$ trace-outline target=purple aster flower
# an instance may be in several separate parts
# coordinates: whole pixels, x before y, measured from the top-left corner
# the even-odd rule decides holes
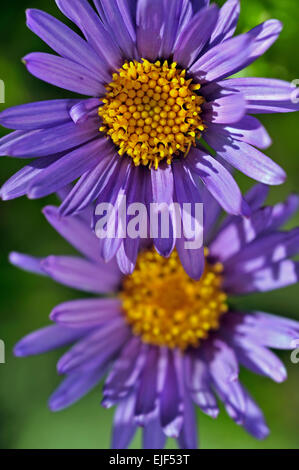
[[[270,145],[271,139],[262,125],[252,114],[296,111],[293,86],[288,82],[259,78],[227,78],[243,69],[268,50],[281,32],[281,22],[269,20],[245,34],[233,38],[239,14],[239,0],[228,0],[221,9],[205,0],[94,0],[94,8],[85,0],[56,0],[58,7],[81,31],[84,38],[48,14],[38,10],[27,10],[27,26],[58,54],[32,53],[23,58],[29,73],[51,84],[88,97],[27,104],[9,109],[0,114],[0,125],[17,130],[0,140],[1,155],[35,159],[4,184],[1,191],[2,198],[6,200],[27,194],[30,199],[43,197],[75,181],[73,188],[61,205],[60,212],[64,216],[78,213],[93,202],[115,203],[120,195],[125,195],[130,202],[151,203],[194,202],[203,200],[201,182],[205,185],[211,194],[229,214],[249,216],[249,209],[231,173],[232,166],[259,182],[271,185],[281,184],[285,178],[284,171],[260,151]],[[124,273],[131,272],[135,265],[140,239],[123,242],[118,240],[104,240],[100,249],[101,256],[108,262],[117,254]],[[169,256],[175,245],[175,231],[166,239],[157,237],[154,241],[157,251],[164,256]],[[204,141],[215,151],[215,157],[203,146]],[[191,276],[200,277],[201,271],[194,272],[186,267]]]
[[[219,410],[216,396],[222,401],[229,416],[259,440],[268,436],[268,429],[261,410],[239,380],[239,366],[244,366],[253,372],[281,382],[287,377],[285,367],[270,349],[292,349],[292,344],[299,334],[299,322],[261,312],[241,312],[228,307],[228,299],[243,294],[268,291],[297,283],[299,276],[299,264],[291,258],[299,252],[299,229],[283,231],[279,229],[299,207],[299,196],[292,195],[285,202],[272,207],[261,207],[266,195],[265,186],[256,186],[246,196],[253,212],[251,220],[236,216],[226,218],[215,235],[210,237],[206,251],[205,271],[199,282],[188,277],[179,261],[176,251],[166,260],[149,246],[139,253],[136,268],[132,275],[123,276],[114,261],[104,265],[97,257],[97,240],[82,215],[61,218],[56,207],[47,207],[44,212],[47,219],[84,257],[56,256],[40,259],[14,253],[10,257],[12,263],[26,270],[45,275],[65,285],[95,294],[105,294],[105,298],[95,297],[67,302],[55,307],[50,318],[56,324],[35,332],[21,340],[14,349],[17,356],[37,355],[62,346],[73,345],[58,362],[58,373],[67,376],[49,400],[50,408],[56,412],[77,401],[105,377],[102,403],[104,407],[116,406],[112,443],[114,448],[127,448],[138,426],[143,426],[143,444],[145,448],[164,448],[166,436],[176,438],[181,448],[197,448],[197,430],[193,404],[215,419]],[[217,219],[215,210],[211,217],[211,227]]]

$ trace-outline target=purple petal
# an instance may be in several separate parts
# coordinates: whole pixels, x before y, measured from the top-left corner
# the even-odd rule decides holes
[[[164,23],[162,41],[161,47],[159,55],[166,58],[172,55],[175,42],[176,42],[179,26],[180,18],[182,13],[183,5],[183,0],[173,0],[169,3],[168,0],[162,0],[164,4]]]
[[[85,122],[90,118],[92,117],[96,117],[98,113],[98,109],[101,103],[101,101],[97,98],[91,98],[89,99],[80,101],[73,105],[69,113],[71,118],[75,124],[81,124]]]
[[[263,204],[268,196],[270,187],[261,183],[260,183],[253,186],[252,187],[245,195],[245,197],[253,212],[259,209],[260,209]]]
[[[147,211],[141,212],[138,207],[132,216],[128,215],[126,217],[126,224],[128,235],[124,239],[117,253],[118,264],[121,270],[125,274],[130,274],[134,271],[139,250],[141,240],[147,236],[148,228],[148,216]],[[139,167],[135,169],[133,178],[135,182],[128,187],[127,196],[127,206],[132,208],[135,203],[142,204],[146,207],[146,189],[148,184],[149,176],[144,170],[145,169]],[[136,233],[134,238],[134,235],[131,231],[132,225],[136,228],[135,220],[136,212],[138,213],[139,234],[141,229],[144,233],[140,236]]]
[[[200,10],[192,19],[181,32],[175,47],[174,57],[174,61],[178,63],[185,68],[189,68],[199,55],[208,41],[210,40],[211,34],[215,27],[218,17],[218,9],[216,5],[213,5],[209,8]]]
[[[191,3],[189,0],[183,0],[183,2],[180,20],[179,21],[179,26],[178,33],[180,33],[187,25],[191,20],[193,16],[193,11]],[[199,1],[201,0],[197,0]]]
[[[97,203],[98,204],[102,202],[110,202],[111,196],[112,191],[118,181],[118,175],[121,174],[124,170],[121,171],[122,166],[129,166],[130,161],[129,163],[128,159],[121,159],[117,153],[113,157],[112,155],[110,162],[107,163],[106,168],[104,168],[101,177],[98,181],[97,186],[99,193]],[[109,148],[107,148],[107,152],[109,155]],[[94,220],[94,227],[96,224],[96,220]],[[122,183],[117,183],[120,185]]]
[[[50,398],[49,401],[49,407],[53,412],[59,411],[68,407],[72,405],[78,401],[96,386],[98,385],[105,371],[101,368],[84,374],[80,373],[73,373],[68,376],[60,385]]]
[[[164,19],[164,11],[163,2],[160,0],[139,0],[137,6],[137,44],[138,50],[141,56],[152,61],[158,58],[162,43],[162,30]]]
[[[245,421],[246,413],[246,404],[243,390],[241,385],[239,381],[236,381],[228,383],[219,381],[214,377],[214,386],[219,396],[223,402],[225,406],[226,410],[229,415],[236,423],[240,425],[244,425]]]
[[[44,208],[43,213],[48,221],[60,235],[64,238],[81,253],[90,259],[99,262],[99,242],[94,233],[90,230],[89,226],[78,217],[60,217],[59,209],[53,206],[48,206]],[[105,265],[105,269],[109,268],[109,266]]]
[[[176,238],[176,248],[183,266],[188,275],[194,279],[200,279],[203,273],[205,261],[204,258],[203,237],[203,227],[199,226],[200,222],[196,218],[196,214],[191,211],[186,213],[187,217],[191,219],[190,221],[195,233],[191,240],[188,233],[186,233],[184,225],[184,219],[185,215],[184,204],[195,204],[200,201],[199,197],[200,197],[198,189],[195,185],[191,176],[186,170],[181,162],[176,162],[173,166],[174,179],[175,183],[175,201],[180,205],[181,221],[180,219],[182,236]],[[200,247],[192,248],[187,245],[190,241],[196,245]]]
[[[200,279],[203,273],[204,269],[205,260],[204,255],[204,247],[197,249],[185,249],[185,239],[177,239],[176,244],[176,248],[181,262],[187,274],[193,279]]]
[[[258,183],[251,188],[245,195],[245,199],[249,206],[252,212],[253,213],[261,208],[267,197],[269,193],[269,186],[265,185],[261,183]],[[227,227],[231,224],[235,224],[236,220],[234,216],[227,216],[222,222],[219,229],[218,228],[218,233],[226,227]],[[272,210],[268,208],[269,216],[271,216]],[[269,224],[266,224],[266,228],[268,228]]]
[[[260,182],[270,185],[278,185],[283,183],[286,179],[286,175],[283,169],[261,152],[245,142],[234,140],[231,136],[227,137],[216,132],[212,129],[209,129],[205,134],[205,139],[207,142],[217,153],[220,156],[231,165],[248,176]]]
[[[73,181],[87,171],[95,167],[101,157],[101,153],[107,144],[106,140],[102,139],[98,139],[90,142],[69,153],[62,157],[47,168],[36,178],[35,178],[30,187],[28,197],[32,199],[43,197],[57,191]]]
[[[197,432],[197,425],[196,416],[193,404],[188,391],[184,389],[184,409],[183,426],[179,435],[178,440],[181,449],[197,449],[198,447],[197,443],[198,439]]]
[[[189,0],[189,4],[190,2],[192,6],[193,13],[196,13],[203,8],[209,6],[210,0]]]
[[[120,270],[123,274],[128,275],[132,274],[135,268],[138,254],[140,246],[140,239],[136,239],[126,238],[121,244],[116,254],[117,260],[118,265]],[[126,248],[125,248],[125,240],[126,242]]]
[[[237,218],[229,217],[229,222],[223,226],[213,241],[211,242],[209,247],[211,255],[221,260],[221,262],[229,263],[230,257],[241,251],[245,246],[256,238],[259,234],[267,229],[272,211],[272,207],[265,207],[253,213],[249,219],[239,217]]]
[[[59,200],[62,201],[65,199],[70,192],[73,186],[70,182],[69,184],[65,186],[59,190],[58,189],[57,193],[56,193]]]
[[[280,113],[298,111],[299,107],[298,102],[298,88],[291,83],[285,81],[274,79],[249,77],[247,78],[236,78],[223,81],[219,84],[229,89],[239,91],[244,94],[247,104],[247,112],[252,114],[265,113]]]
[[[189,354],[185,358],[186,384],[188,392],[190,393],[193,400],[200,408],[204,413],[213,418],[217,417],[219,413],[219,410],[215,396],[211,388],[211,380],[209,376],[208,367],[204,360],[197,356]]]
[[[229,414],[234,419],[240,424],[244,421],[244,414],[246,410],[245,405],[245,400],[241,386],[238,380],[239,366],[237,358],[232,348],[216,336],[205,343],[202,346],[205,359],[208,363],[209,369],[213,382],[213,386],[224,403]]]
[[[189,0],[192,6],[193,12],[195,13],[201,9],[208,6],[210,1],[211,0]]]
[[[44,101],[26,104],[9,108],[0,113],[0,124],[4,127],[11,129],[30,130],[46,128],[56,126],[68,122],[70,119],[70,110],[79,100],[64,99],[60,100]]]
[[[265,323],[264,324],[268,327],[275,324],[279,329],[284,328],[282,327],[294,328],[297,330],[299,327],[299,322],[295,320],[288,318],[275,315],[263,312],[256,312],[255,317],[256,318]]]
[[[273,208],[270,220],[268,221],[270,222],[267,228],[269,230],[275,230],[285,225],[294,214],[298,211],[299,207],[299,195],[295,194],[291,194],[285,202],[276,204]]]
[[[237,123],[243,118],[246,111],[246,103],[242,94],[241,93],[237,93],[220,98],[214,101],[211,101],[203,105],[203,119],[208,122],[211,122],[217,124],[230,124]]]
[[[248,273],[265,267],[272,263],[275,263],[294,256],[299,253],[299,227],[288,232],[270,232],[261,237],[260,237],[244,247],[242,251],[231,257],[227,266],[226,271],[238,273]]]
[[[213,32],[210,43],[210,47],[213,47],[218,44],[225,41],[233,36],[236,29],[239,17],[240,11],[240,5],[239,0],[227,0],[226,2],[220,10],[219,17],[216,27]]]
[[[121,399],[127,396],[128,394],[136,384],[147,358],[147,354],[148,350],[147,346],[141,343],[140,339],[133,336],[124,347],[121,352],[105,382],[103,393],[103,398],[102,405],[108,408],[116,403]]]
[[[178,370],[173,352],[168,351],[168,356],[167,367],[163,387],[160,398],[161,419],[161,423],[164,433],[169,437],[177,438],[181,431],[183,423],[183,401],[179,384]]]
[[[129,258],[126,253],[124,247],[124,243],[122,242],[119,249],[118,250],[116,256],[118,265],[121,272],[126,275],[132,274],[134,270],[135,266]]]
[[[220,205],[216,200],[211,194],[202,182],[201,195],[201,199],[203,204],[204,212],[204,234],[206,246],[208,246],[213,236],[213,233],[220,215],[222,209]]]
[[[24,167],[12,176],[9,180],[5,182],[0,191],[1,198],[4,200],[9,200],[17,198],[22,196],[28,193],[29,188],[36,177],[42,173],[42,171],[56,161],[59,157],[59,155],[52,156],[39,158],[33,161],[28,165]]]
[[[136,12],[137,4],[138,0],[116,0],[117,3],[121,14],[123,16],[125,23],[134,42],[136,42]]]
[[[92,47],[78,35],[60,21],[48,14],[40,10],[32,9],[26,10],[27,22],[27,26],[45,42],[56,52],[61,56],[74,62],[87,69],[92,73],[95,73],[96,75],[102,83],[109,81],[110,77],[108,72],[100,61],[98,56]]]
[[[224,209],[226,211],[232,214],[239,215],[249,215],[249,209],[236,182],[230,172],[215,159],[206,152],[198,149],[192,149],[189,154],[187,164],[191,171],[199,175],[201,179],[213,196]]]
[[[158,391],[158,371],[159,349],[155,347],[151,347],[147,355],[147,358],[140,378],[140,382],[136,394],[136,398],[135,419],[138,424],[142,424],[147,423],[149,419],[153,414],[157,407]]]
[[[112,272],[106,269],[104,264],[98,265],[87,260],[76,257],[68,256],[50,256],[42,261],[42,268],[48,275],[56,281],[63,284],[76,289],[88,292],[97,293],[105,293],[114,291],[118,287],[119,281],[119,276]]]
[[[277,38],[281,30],[281,23],[276,20],[269,20],[255,28],[246,34],[227,40],[217,45],[211,49],[198,60],[191,68],[191,73],[195,74],[196,78],[202,82],[209,82],[221,79],[238,72],[249,65],[267,50]]]
[[[209,50],[199,61],[199,67],[193,71],[202,73],[199,68],[203,66],[205,72],[209,72],[209,68],[205,62],[208,58],[208,66],[213,67],[216,59],[217,70],[212,72],[211,78],[207,81],[212,81],[232,75],[247,67],[267,50],[277,38],[281,31],[282,26],[280,22],[276,20],[269,20],[245,34],[229,39]],[[218,55],[221,50],[223,54],[222,67],[218,69],[219,64],[221,64],[221,59]],[[235,53],[235,57],[229,58],[229,50],[232,54]],[[242,47],[238,48],[238,43]]]
[[[233,339],[232,345],[240,363],[245,367],[253,372],[270,378],[278,383],[285,381],[287,376],[286,370],[283,364],[274,353],[262,346],[256,344],[246,338],[239,337]]]
[[[247,37],[248,35],[252,41],[250,54],[246,63],[243,67],[246,67],[266,52],[272,45],[277,39],[282,29],[282,24],[279,20],[271,19],[257,26],[247,33]]]
[[[224,342],[217,338],[210,341],[206,346],[205,353],[209,362],[209,371],[214,379],[225,382],[229,383],[237,380],[239,373],[239,367],[237,358],[233,350]]]
[[[116,42],[126,57],[132,59],[137,58],[135,44],[136,42],[135,31],[128,15],[124,15],[125,11],[121,6],[121,1],[118,5],[110,0],[93,0],[97,9],[106,28],[113,36]]]
[[[96,52],[98,56],[98,63],[105,67],[109,66],[114,70],[120,67],[122,59],[120,50],[113,38],[113,33],[106,29],[100,19],[94,10],[86,0],[55,0],[61,12],[80,28],[88,42]]]
[[[268,148],[272,143],[272,141],[267,131],[263,125],[255,118],[251,116],[244,116],[240,121],[236,123],[232,126],[227,126],[223,129],[229,134],[232,135],[234,139],[242,141],[259,148],[264,149]]]
[[[242,35],[231,39],[229,39],[223,43],[217,45],[211,49],[198,59],[191,67],[190,71],[200,83],[204,83],[219,80],[235,73],[243,68],[245,64],[251,49],[251,39],[246,35]]]
[[[9,260],[11,264],[23,270],[36,274],[41,275],[45,275],[45,273],[41,265],[42,258],[38,258],[34,257],[24,254],[13,252],[9,254]]]
[[[143,434],[143,449],[163,449],[165,445],[166,441],[166,437],[161,427],[160,420],[157,412],[155,417],[150,420],[144,427]]]
[[[0,151],[2,155],[7,155],[15,157],[22,157],[27,158],[40,157],[50,155],[70,149],[80,145],[100,135],[94,120],[91,120],[86,123],[79,125],[75,125],[72,121],[47,129],[30,131],[21,136],[15,133],[11,133],[7,139],[0,139]]]
[[[224,282],[224,287],[226,291],[232,294],[245,294],[255,292],[265,292],[281,288],[295,284],[299,281],[299,263],[291,260],[285,260],[280,262],[272,264],[266,267],[248,274],[240,275],[232,275],[227,277]]]
[[[78,342],[68,351],[62,356],[58,363],[57,368],[59,373],[63,374],[77,371],[78,372],[90,371],[99,367],[105,367],[114,356],[122,347],[128,338],[129,334],[129,331],[122,318],[112,320],[107,324],[93,331]]]
[[[60,207],[60,211],[61,215],[66,216],[77,214],[94,202],[103,188],[103,182],[108,169],[116,164],[116,159],[120,158],[116,155],[112,153],[116,152],[112,146],[102,149],[102,150],[99,162],[95,167],[83,174],[67,196]]]
[[[244,338],[244,336],[248,338],[256,343],[269,348],[284,349],[289,350],[293,349],[294,340],[298,339],[299,329],[299,322],[286,318],[261,312],[250,312],[249,314],[229,313],[226,318],[228,325],[224,322],[224,327],[231,331],[233,328],[234,336]]]
[[[112,442],[111,447],[114,449],[126,449],[129,445],[135,434],[137,427],[134,421],[135,398],[135,394],[133,393],[124,399],[118,404],[114,417],[113,429]]]
[[[247,391],[242,386],[246,404],[246,413],[244,422],[243,427],[252,435],[257,439],[265,439],[269,434],[269,429],[265,421],[263,414],[261,410],[255,402]]]
[[[122,15],[125,16],[128,14],[129,14],[132,22],[135,27],[136,21],[136,8],[138,0],[117,0],[118,5],[121,11],[122,12],[126,11],[126,14]]]
[[[85,299],[83,300],[78,300],[66,302],[59,305],[54,308],[51,313],[50,318],[52,321],[66,327],[75,328],[90,328],[104,324],[116,317],[120,316],[121,310],[121,303],[119,299]]]
[[[120,159],[120,164],[113,168],[110,180],[105,188],[101,192],[96,201],[96,210],[94,218],[95,231],[100,240],[100,256],[107,262],[113,259],[117,252],[123,239],[126,235],[126,218],[124,217],[125,213],[125,198],[128,193],[130,185],[134,184],[135,168],[130,159]],[[98,232],[98,223],[102,226],[101,217],[103,214],[97,211],[101,203],[112,205],[113,209],[109,215],[106,210],[108,219],[107,224],[107,229],[105,233]]]
[[[164,238],[162,233],[157,236],[154,236],[154,243],[157,250],[162,256],[169,256],[174,248],[175,242],[174,229],[175,225],[174,216],[169,210],[173,202],[174,186],[174,179],[171,165],[166,165],[159,166],[158,170],[151,169],[152,200],[153,204],[161,204],[162,213],[161,214],[161,219],[163,216],[163,212],[169,219],[169,236]],[[159,231],[162,231],[160,222],[157,227],[151,226],[151,233],[155,234],[156,227]]]
[[[67,345],[74,342],[82,336],[86,330],[81,330],[62,327],[57,325],[46,327],[36,331],[26,336],[15,346],[14,351],[15,356],[22,357],[41,354]]]
[[[81,94],[96,97],[103,96],[106,91],[104,87],[99,80],[96,80],[94,74],[84,67],[71,61],[71,60],[45,53],[30,53],[23,60],[29,72],[36,77],[46,82],[58,87]]]

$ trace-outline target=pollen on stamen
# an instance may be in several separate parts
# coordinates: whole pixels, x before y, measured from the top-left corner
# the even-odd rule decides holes
[[[192,280],[184,271],[176,251],[167,259],[163,258],[153,250],[149,250],[140,254],[137,261],[136,268],[132,275],[126,277],[123,283],[123,289],[120,295],[123,307],[123,311],[126,321],[131,327],[134,334],[141,337],[142,341],[149,344],[184,350],[189,347],[197,347],[201,341],[208,337],[210,331],[218,329],[221,316],[228,310],[227,297],[221,288],[223,267],[220,263],[210,264],[207,259],[208,254],[206,251],[206,261],[205,270],[202,277],[199,281]]]
[[[97,111],[103,123],[99,130],[106,134],[116,145],[121,156],[125,154],[132,158],[136,166],[142,165],[157,168],[162,160],[171,165],[173,157],[181,155],[186,157],[192,146],[196,146],[196,139],[199,139],[205,127],[201,118],[202,111],[201,106],[204,102],[204,98],[198,94],[200,84],[194,84],[191,79],[186,79],[186,71],[178,68],[176,62],[169,65],[167,61],[151,63],[143,58],[142,62],[126,62],[118,72],[113,74],[113,81],[106,87],[107,92],[102,105]]]

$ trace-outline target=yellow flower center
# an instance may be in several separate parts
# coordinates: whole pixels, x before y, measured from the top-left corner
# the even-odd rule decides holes
[[[118,72],[113,74],[113,80],[107,87],[107,93],[98,112],[103,124],[100,130],[108,135],[117,147],[120,155],[127,154],[132,158],[136,166],[143,165],[158,168],[159,163],[163,160],[170,164],[173,157],[181,154],[187,155],[191,146],[195,146],[196,138],[200,138],[204,125],[200,116],[201,112],[201,105],[204,101],[203,97],[197,94],[201,85],[192,83],[192,79],[187,79],[185,70],[178,69],[176,62],[169,65],[166,60],[163,64],[159,61],[153,64],[143,59],[142,63],[136,61],[132,62],[126,62]]]
[[[127,322],[131,327],[135,335],[139,335],[145,343],[172,348],[179,348],[183,350],[190,346],[197,347],[203,339],[207,338],[209,331],[218,329],[220,316],[227,311],[227,295],[221,290],[223,266],[219,263],[211,264],[206,260],[205,271],[200,281],[195,281],[188,277],[180,262],[177,252],[173,252],[170,258],[166,259],[157,254],[153,249],[140,254],[138,258],[136,268],[133,274],[125,278],[121,295],[123,306],[123,311]]]

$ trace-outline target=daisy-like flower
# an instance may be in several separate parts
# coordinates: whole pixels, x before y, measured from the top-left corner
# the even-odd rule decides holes
[[[197,432],[194,403],[209,416],[216,418],[219,411],[216,396],[223,402],[230,417],[258,439],[266,438],[268,431],[262,412],[239,380],[239,365],[244,366],[254,372],[280,382],[286,379],[286,368],[270,349],[292,349],[292,343],[299,335],[299,322],[261,312],[240,312],[229,307],[230,299],[241,294],[272,290],[298,282],[299,264],[291,259],[299,250],[299,230],[283,231],[278,230],[299,207],[299,197],[292,196],[284,203],[271,207],[261,207],[266,194],[265,187],[255,187],[246,197],[253,211],[252,220],[230,215],[222,224],[216,235],[210,238],[206,252],[205,272],[199,282],[187,276],[180,263],[176,251],[167,260],[148,247],[140,252],[134,274],[123,277],[114,261],[107,265],[100,262],[97,256],[97,239],[81,216],[61,218],[56,207],[47,207],[44,212],[48,220],[84,257],[51,256],[44,259],[13,253],[10,261],[21,268],[48,276],[65,285],[96,294],[114,294],[109,297],[76,300],[58,305],[50,315],[55,324],[30,334],[18,343],[14,351],[17,356],[36,355],[66,345],[73,344],[58,362],[58,372],[67,376],[50,400],[50,408],[54,411],[60,410],[74,403],[99,383],[103,376],[107,374],[103,391],[103,407],[116,406],[112,446],[123,449],[129,445],[138,426],[143,426],[143,444],[145,448],[164,448],[166,436],[175,437],[182,448],[197,448]]]
[[[266,148],[272,143],[266,130],[252,114],[286,112],[298,110],[292,85],[288,82],[258,78],[227,78],[246,67],[268,50],[281,32],[281,22],[270,19],[247,33],[233,38],[239,14],[239,0],[228,0],[221,9],[207,0],[93,0],[96,11],[87,0],[56,0],[58,7],[82,32],[84,38],[48,14],[38,10],[27,10],[27,25],[59,55],[32,52],[23,59],[30,73],[42,80],[67,90],[92,97],[41,102],[14,107],[0,114],[0,125],[17,130],[0,140],[1,155],[35,159],[4,184],[1,191],[2,198],[6,200],[27,194],[29,198],[41,198],[76,180],[73,189],[63,202],[60,211],[64,216],[78,213],[94,201],[115,204],[119,195],[125,195],[129,201],[147,204],[202,201],[200,180],[228,213],[249,215],[249,209],[230,171],[233,166],[255,180],[271,185],[281,184],[285,178],[284,171],[256,148]],[[125,242],[107,239],[100,244],[101,255],[107,262],[117,254],[124,272],[131,272],[135,265],[140,240]],[[173,216],[169,238],[156,237],[154,243],[158,252],[168,257],[176,245]],[[198,278],[202,273],[199,269],[195,274],[188,264],[188,274]],[[204,141],[216,152],[216,157],[207,152]]]

